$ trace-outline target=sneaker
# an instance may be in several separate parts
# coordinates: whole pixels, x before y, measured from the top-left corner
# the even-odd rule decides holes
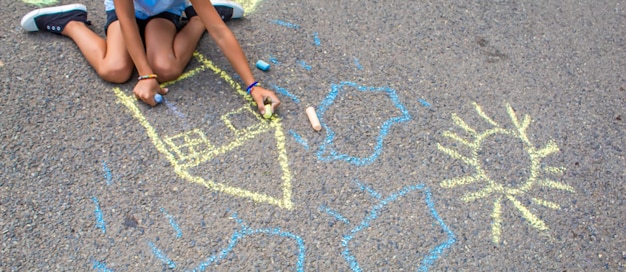
[[[88,24],[87,17],[87,11],[85,5],[79,4],[71,4],[62,6],[43,8],[34,10],[25,15],[21,20],[21,26],[27,31],[48,31],[59,35],[70,21],[79,21]]]
[[[218,13],[221,17],[223,21],[227,21],[231,19],[235,19],[242,18],[244,14],[244,10],[242,6],[233,1],[227,0],[211,0],[212,5],[214,6]],[[185,14],[187,18],[190,18],[197,15],[196,11],[192,6],[188,6],[185,10]]]

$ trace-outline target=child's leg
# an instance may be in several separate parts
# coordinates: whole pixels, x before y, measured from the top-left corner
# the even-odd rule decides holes
[[[110,82],[120,83],[128,80],[132,74],[133,68],[132,62],[124,46],[118,22],[115,26],[113,23],[107,32],[108,36],[107,40],[103,39],[91,30],[87,25],[87,11],[85,6],[81,4],[71,4],[62,6],[43,8],[32,11],[27,14],[22,18],[21,23],[22,27],[28,31],[45,31],[70,37],[77,45],[90,64],[103,79]]]
[[[65,29],[60,33],[71,38],[77,45],[87,60],[101,78],[109,82],[116,83],[123,83],[129,80],[132,74],[134,67],[131,59],[124,45],[124,42],[118,20],[110,24],[107,30],[107,36],[106,40],[102,38],[95,33],[84,24],[76,21],[72,21],[66,25]]]
[[[150,20],[145,27],[145,43],[148,60],[153,70],[158,76],[159,81],[163,82],[173,80],[179,77],[189,62],[195,50],[200,39],[205,31],[205,27],[196,15],[178,32],[176,26],[170,19],[162,18],[155,18]]]

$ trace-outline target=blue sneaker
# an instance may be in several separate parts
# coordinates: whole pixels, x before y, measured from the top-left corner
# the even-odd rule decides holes
[[[242,18],[244,14],[244,8],[237,3],[233,1],[227,0],[211,0],[212,5],[214,6],[218,13],[221,17],[223,21],[227,21],[231,19],[237,19]],[[197,15],[196,11],[192,6],[188,6],[185,10],[185,14],[187,18],[190,18]]]
[[[61,6],[43,8],[31,11],[21,19],[21,26],[27,31],[48,31],[57,34],[61,34],[65,26],[71,21],[78,21],[87,24],[91,24],[87,19],[87,10],[84,4],[70,4]]]

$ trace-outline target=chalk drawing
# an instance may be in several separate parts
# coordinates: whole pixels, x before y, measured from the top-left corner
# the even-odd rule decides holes
[[[50,6],[57,4],[58,1],[54,0],[22,0],[24,3],[29,4],[35,5],[39,7]]]
[[[299,236],[290,232],[284,231],[279,228],[267,228],[253,229],[247,226],[241,219],[237,218],[237,214],[232,214],[240,226],[240,229],[234,232],[227,247],[219,251],[219,253],[211,256],[205,261],[197,266],[193,271],[204,271],[207,267],[216,263],[225,258],[234,248],[239,242],[248,236],[263,234],[273,236],[277,236],[294,240],[297,246],[298,250],[296,267],[296,271],[304,271],[303,267],[304,265],[306,249],[304,244],[304,240]]]
[[[107,163],[103,161],[103,167],[104,177],[107,185],[111,185],[113,181],[111,170],[108,168]]]
[[[299,29],[300,27],[299,25],[288,22],[281,20],[272,20],[271,22],[278,25],[293,29]]]
[[[441,218],[435,208],[435,204],[432,199],[432,195],[429,188],[422,184],[418,184],[405,187],[383,199],[379,193],[372,189],[356,181],[360,190],[367,192],[379,201],[378,204],[374,205],[362,221],[351,229],[348,234],[345,234],[341,242],[342,249],[342,255],[353,271],[362,271],[356,258],[350,250],[349,245],[357,233],[367,230],[372,227],[372,223],[385,211],[385,207],[397,201],[409,193],[417,190],[422,192],[425,196],[425,201],[431,216],[433,217],[447,237],[445,241],[431,249],[428,254],[421,260],[418,271],[426,271],[443,255],[444,251],[456,242],[456,237],[452,231]],[[320,209],[348,225],[351,225],[347,219],[343,220],[344,216],[323,206]]]
[[[411,117],[409,113],[406,109],[400,102],[395,90],[389,88],[379,87],[369,87],[363,86],[350,82],[342,82],[341,84],[331,84],[331,91],[319,107],[318,112],[319,119],[322,126],[326,132],[326,138],[319,150],[317,154],[320,161],[343,160],[356,165],[365,165],[370,164],[378,158],[382,152],[384,140],[388,133],[391,126],[398,123],[409,121]],[[398,117],[393,117],[385,121],[382,126],[376,139],[376,144],[371,155],[367,157],[355,157],[337,152],[333,147],[333,141],[335,137],[335,133],[324,121],[324,114],[334,102],[336,98],[347,87],[352,87],[362,92],[383,92],[387,94],[395,106],[401,111],[402,115]]]
[[[238,83],[233,80],[226,72],[216,67],[213,63],[198,52],[194,52],[194,56],[201,65],[181,75],[178,79],[161,84],[162,88],[191,77],[207,69],[218,75],[248,103],[240,108],[222,115],[220,120],[237,136],[228,143],[221,146],[213,146],[202,130],[196,128],[174,135],[161,137],[143,114],[137,103],[137,99],[132,95],[128,95],[118,88],[114,88],[113,91],[117,97],[117,102],[125,105],[132,115],[145,129],[153,144],[160,153],[164,154],[173,167],[176,174],[186,180],[203,185],[210,189],[235,196],[248,198],[256,202],[266,203],[288,209],[293,209],[293,204],[291,198],[291,184],[292,176],[289,168],[284,135],[280,118],[273,118],[268,121],[252,108],[257,108],[253,100]],[[228,182],[219,182],[208,180],[203,177],[191,174],[190,169],[231,151],[250,142],[254,137],[273,130],[276,143],[275,150],[278,154],[277,160],[282,172],[281,197],[273,197],[263,193],[229,185]],[[229,118],[238,114],[247,114],[256,119],[257,123],[241,130],[233,126]]]
[[[242,6],[245,12],[245,15],[253,14],[256,10],[256,7],[264,0],[235,0],[235,2],[236,2]]]
[[[182,237],[182,231],[178,224],[176,222],[173,216],[167,213],[164,208],[160,208],[161,212],[165,215],[169,222],[176,232],[177,233],[176,238],[178,238]]]
[[[320,42],[319,36],[317,32],[314,32],[314,43],[316,46],[320,46],[321,44],[321,40]]]
[[[279,59],[277,59],[271,55],[270,56],[269,58],[270,62],[271,62],[275,64],[280,64],[282,63],[277,60]]]
[[[94,261],[93,269],[96,269],[97,271],[104,272],[112,272],[113,270],[108,268],[104,262]]]
[[[299,134],[292,130],[289,131],[293,138],[307,150],[309,150],[309,147],[307,141],[300,136]]]
[[[103,218],[103,214],[101,210],[99,201],[95,196],[91,198],[94,203],[95,207],[94,215],[95,213],[96,221],[96,227],[101,229],[103,233],[106,233],[106,227],[105,222]]]
[[[290,98],[293,101],[298,104],[301,102],[299,98],[295,95],[289,92],[287,89],[283,88],[280,87],[276,85],[272,85],[273,89],[275,89],[276,92],[280,94]]]
[[[235,230],[231,237],[228,245],[224,248],[217,251],[218,253],[214,254],[198,265],[191,271],[205,271],[209,266],[218,265],[220,261],[226,258],[234,249],[240,241],[247,237],[255,235],[263,235],[276,236],[290,239],[294,241],[298,249],[296,267],[296,271],[303,271],[306,250],[304,240],[299,236],[290,232],[281,230],[280,228],[265,228],[253,229],[246,225],[242,220],[238,218],[236,213],[234,213],[233,217],[240,226],[238,230]],[[151,242],[148,242],[153,254],[164,264],[171,268],[176,268],[176,263],[168,257],[166,253],[162,251]]]
[[[355,66],[356,66],[358,70],[363,70],[363,66],[362,66],[357,58],[354,58],[354,60]]]
[[[310,71],[312,68],[312,66],[308,65],[305,61],[301,60],[298,60],[297,63],[308,71]]]
[[[320,211],[324,212],[334,217],[338,220],[348,225],[350,224],[350,222],[347,218],[343,216],[338,212],[327,207],[323,205],[324,206],[320,206]]]
[[[175,107],[174,103],[169,101],[169,100],[164,97],[164,99],[163,97],[164,103],[167,107],[169,109],[178,117],[182,119],[185,119],[186,116],[177,109],[177,107]]]
[[[444,132],[443,136],[447,137],[461,145],[469,148],[471,152],[468,157],[454,150],[437,143],[438,150],[475,168],[475,174],[444,180],[439,184],[445,188],[452,188],[479,183],[485,184],[480,191],[466,193],[462,198],[463,201],[468,202],[490,197],[493,201],[492,221],[492,243],[500,243],[502,238],[502,201],[509,200],[513,205],[529,223],[531,227],[541,231],[548,231],[550,227],[541,219],[532,213],[518,198],[523,196],[536,186],[561,190],[575,194],[574,188],[568,185],[542,176],[546,174],[559,175],[564,174],[565,168],[561,167],[542,166],[541,160],[549,155],[559,151],[558,147],[552,140],[544,148],[536,148],[529,139],[526,132],[531,122],[531,118],[527,115],[520,121],[510,104],[506,104],[507,112],[515,128],[507,130],[486,115],[479,104],[473,103],[476,111],[479,116],[493,127],[482,132],[477,131],[471,127],[456,114],[452,114],[452,118],[455,124],[470,135],[473,139],[467,140],[452,132],[448,131]],[[527,179],[518,186],[503,185],[502,181],[491,179],[482,167],[479,152],[485,139],[496,135],[507,135],[521,140],[530,160],[530,173]],[[532,203],[555,210],[559,210],[561,205],[543,199],[531,198]]]
[[[152,249],[152,253],[164,264],[171,269],[176,268],[176,263],[170,259],[159,249],[151,242],[148,242],[148,244],[151,248]]]
[[[430,108],[431,106],[431,104],[425,100],[423,99],[419,99],[418,101],[425,107]]]

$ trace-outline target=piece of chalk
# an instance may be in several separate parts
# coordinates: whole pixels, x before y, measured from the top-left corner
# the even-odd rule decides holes
[[[270,104],[265,104],[264,107],[265,108],[265,112],[263,116],[265,119],[269,119],[271,118],[273,114],[272,109],[272,105]]]
[[[261,70],[264,71],[266,71],[270,69],[270,64],[262,60],[258,60],[256,63],[256,67]]]
[[[154,99],[157,104],[160,104],[163,100],[163,99],[162,95],[161,95],[157,93],[156,95],[155,93]]]
[[[319,131],[321,130],[321,126],[319,120],[315,111],[315,108],[311,107],[309,107],[305,109],[309,120],[314,130]]]

